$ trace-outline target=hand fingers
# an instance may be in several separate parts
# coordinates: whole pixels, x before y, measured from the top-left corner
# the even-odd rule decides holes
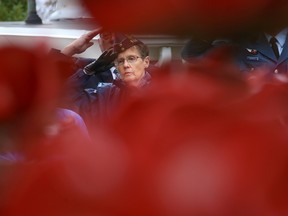
[[[107,57],[109,55],[110,57],[113,53],[113,50],[111,49],[107,51]]]
[[[109,61],[112,59],[114,59],[115,55],[112,49],[111,49],[107,51],[105,51],[105,55],[103,52],[104,55],[102,56],[107,59]]]
[[[101,60],[105,58],[107,54],[107,51],[105,51],[99,56],[98,60]]]
[[[90,42],[86,45],[89,47],[90,47],[95,44],[94,43],[94,42]]]
[[[93,30],[87,33],[85,37],[85,39],[90,41],[92,39],[101,32],[101,29],[96,29],[94,30]]]

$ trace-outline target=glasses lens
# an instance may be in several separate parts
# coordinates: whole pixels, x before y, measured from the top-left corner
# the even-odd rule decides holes
[[[119,65],[117,66],[123,65],[125,60],[124,59],[120,59],[115,61],[115,65]]]
[[[122,58],[124,59],[119,59],[115,61],[115,65],[118,65],[119,66],[124,64],[125,60],[130,64],[132,64],[136,63],[137,59],[141,57],[135,56],[128,56],[126,59]]]
[[[128,56],[127,59],[128,63],[132,63],[132,64],[136,62],[137,60],[137,56]]]

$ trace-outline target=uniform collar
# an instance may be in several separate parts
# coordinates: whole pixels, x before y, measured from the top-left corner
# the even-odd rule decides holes
[[[286,28],[284,29],[275,36],[275,37],[282,48],[283,48],[284,44],[286,40],[286,37],[288,32],[288,28]],[[270,41],[270,40],[272,37],[272,35],[265,33],[265,35],[268,41]]]

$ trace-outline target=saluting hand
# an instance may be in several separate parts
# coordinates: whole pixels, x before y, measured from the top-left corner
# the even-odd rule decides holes
[[[91,75],[103,72],[109,69],[113,66],[113,62],[116,57],[116,55],[113,51],[113,49],[109,49],[101,54],[99,58],[86,66],[85,65],[84,72],[85,74],[90,75]]]
[[[82,36],[71,43],[64,48],[61,52],[66,55],[69,56],[73,56],[73,55],[82,53],[85,51],[94,44],[91,40],[98,34],[101,32],[101,29],[96,29],[98,30],[94,30],[82,35]]]

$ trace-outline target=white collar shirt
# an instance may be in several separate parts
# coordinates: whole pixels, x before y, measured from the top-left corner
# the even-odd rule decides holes
[[[286,39],[287,34],[288,32],[288,28],[286,28],[284,29],[275,36],[275,37],[277,40],[277,47],[278,45],[279,54],[281,54],[283,50]],[[272,35],[267,34],[266,32],[265,35],[268,41],[270,41],[270,40],[272,37]]]

